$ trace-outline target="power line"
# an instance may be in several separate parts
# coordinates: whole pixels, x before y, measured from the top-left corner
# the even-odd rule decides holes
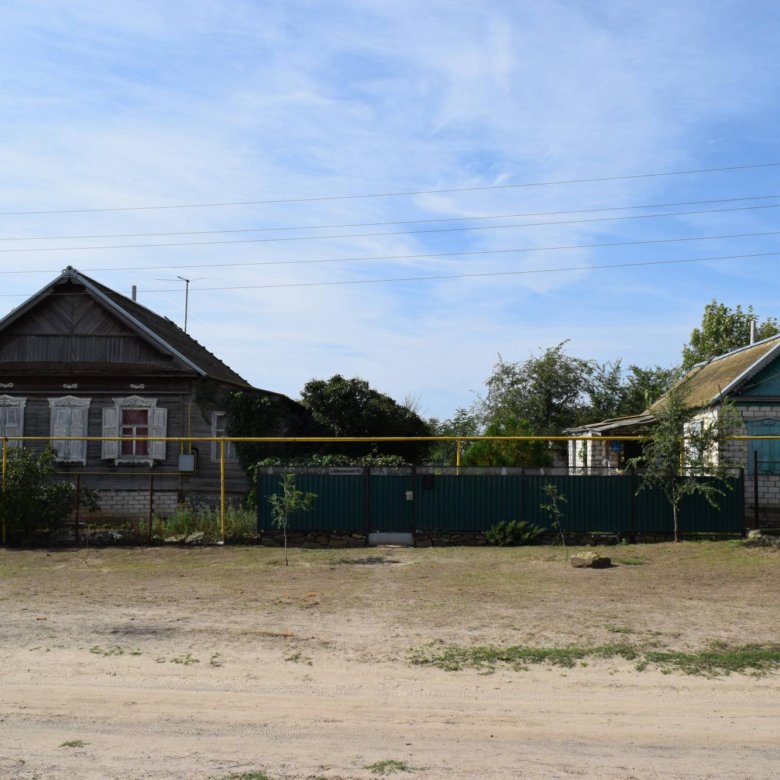
[[[682,206],[762,200],[780,198],[780,194],[755,196],[648,204],[549,211],[476,216],[447,217],[426,219],[316,225],[225,229],[189,231],[147,232],[104,234],[4,237],[0,237],[0,241],[35,241],[149,237],[227,234],[280,231],[334,229],[361,227],[372,227],[409,224],[427,224],[441,222],[459,222],[494,219],[518,218],[613,211],[621,211],[652,208],[665,208]]]
[[[97,213],[160,210],[228,207],[346,200],[410,196],[527,188],[641,179],[758,169],[780,166],[780,162],[771,162],[736,166],[646,173],[629,175],[510,184],[378,193],[337,195],[243,201],[199,203],[100,208],[48,210],[36,210],[0,212],[0,216],[15,216],[57,214]]]
[[[179,270],[194,268],[224,268],[299,265],[353,262],[365,262],[381,260],[397,260],[486,255],[601,248],[714,240],[761,237],[780,235],[780,231],[770,231],[735,234],[728,234],[614,242],[605,242],[589,244],[581,244],[487,250],[476,250],[434,253],[421,253],[401,255],[364,256],[351,257],[237,262],[144,266],[127,266],[86,268],[80,269],[85,273],[101,272]],[[0,275],[15,275],[35,273],[58,274],[58,269],[38,270],[20,269],[0,270]]]
[[[238,290],[353,285],[402,282],[512,276],[594,270],[600,270],[667,265],[677,265],[704,262],[768,257],[780,255],[780,251],[677,259],[641,261],[630,263],[616,263],[593,265],[570,266],[553,268],[529,269],[501,272],[483,272],[463,274],[449,274],[407,277],[396,277],[377,279],[344,280],[320,282],[301,282],[258,285],[246,285],[193,288],[193,292],[209,292]],[[163,289],[140,289],[139,293],[163,293],[180,291],[170,288]],[[29,294],[7,293],[0,293],[0,297],[29,297]],[[71,293],[71,295],[90,295],[90,293]]]
[[[438,275],[376,279],[350,280],[327,282],[286,283],[262,285],[245,285],[234,287],[218,287],[198,288],[198,292],[215,291],[224,291],[240,289],[269,289],[291,287],[305,287],[372,284],[398,282],[495,277],[566,272],[571,271],[598,270],[705,262],[735,259],[764,257],[780,255],[780,251],[749,254],[651,261],[642,261],[634,263],[618,263],[598,265],[580,266],[500,272],[484,272],[468,274]],[[155,292],[153,289],[141,292]]]
[[[541,222],[482,226],[467,226],[444,228],[436,228],[413,231],[390,231],[377,233],[344,234],[320,236],[303,236],[250,239],[184,242],[87,246],[0,249],[1,254],[13,254],[40,252],[63,252],[172,247],[230,245],[340,239],[370,237],[383,237],[403,235],[413,236],[440,233],[509,229],[517,228],[634,220],[743,211],[749,211],[780,208],[780,204],[758,206],[748,206],[729,208],[672,212],[644,215],[635,215]]]

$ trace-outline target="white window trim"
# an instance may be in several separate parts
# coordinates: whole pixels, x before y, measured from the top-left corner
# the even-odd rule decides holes
[[[26,402],[27,398],[15,397],[5,394],[0,396],[0,407],[19,407],[19,428],[18,433],[9,434],[5,426],[0,429],[0,437],[4,437],[9,435],[20,436],[24,436],[24,423]],[[19,448],[23,446],[23,442],[19,441],[8,441],[8,448]]]
[[[167,435],[167,409],[158,406],[157,398],[147,398],[139,396],[131,396],[121,398],[113,398],[114,406],[103,408],[103,417],[102,434],[106,437],[117,437],[102,442],[102,459],[113,460],[115,465],[126,464],[144,464],[152,467],[155,461],[164,461],[166,457],[166,441],[149,442],[149,455],[131,456],[121,454],[121,414],[123,410],[132,409],[145,409],[149,411],[149,437],[163,437]]]
[[[84,409],[84,430],[82,435],[87,436],[88,432],[90,398],[80,398],[73,396],[49,398],[50,412],[50,424],[51,446],[56,448],[55,416],[57,408],[61,407]],[[68,444],[72,451],[76,447],[79,451],[78,457],[63,457],[57,456],[56,461],[66,463],[80,463],[86,466],[87,458],[87,441],[69,441]]]
[[[211,437],[217,437],[218,421],[219,417],[226,417],[227,413],[223,411],[213,411],[211,417]],[[238,462],[238,457],[233,443],[227,442],[225,448],[225,462],[233,463]],[[220,451],[219,442],[213,441],[211,444],[211,463],[220,463]]]

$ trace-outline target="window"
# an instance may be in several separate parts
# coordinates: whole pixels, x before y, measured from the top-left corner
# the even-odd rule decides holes
[[[86,436],[88,432],[88,415],[91,399],[77,398],[73,396],[49,399],[50,409],[50,429],[52,440],[51,445],[57,452],[57,461],[86,464],[87,452],[87,442],[64,439],[60,439],[56,437],[71,437]]]
[[[157,399],[144,398],[139,396],[131,396],[124,398],[114,398],[114,405],[103,409],[102,416],[102,435],[108,438],[102,442],[101,458],[112,459],[117,463],[145,463],[152,465],[155,460],[166,460],[166,441],[139,441],[136,437],[165,437],[167,433],[167,409],[157,408]]]
[[[23,436],[24,411],[26,403],[26,398],[17,398],[6,395],[0,395],[0,436],[7,437],[16,437]],[[22,442],[18,441],[8,441],[8,448],[17,448],[22,446]]]
[[[750,440],[748,451],[748,474],[753,474],[756,455],[758,460],[758,474],[780,474],[780,439],[769,440]],[[746,422],[747,433],[760,436],[767,435],[780,435],[780,418],[765,418]]]
[[[222,437],[226,436],[227,416],[225,412],[212,412],[212,418],[211,431],[213,437]],[[231,442],[225,442],[225,461],[237,462],[238,458],[235,444]],[[211,458],[212,462],[220,462],[220,447],[219,442],[211,442]]]

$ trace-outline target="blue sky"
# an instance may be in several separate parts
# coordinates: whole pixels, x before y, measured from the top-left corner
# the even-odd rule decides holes
[[[415,398],[426,415],[446,416],[474,401],[498,354],[518,361],[568,338],[570,354],[604,361],[672,366],[708,300],[753,306],[760,314],[778,316],[777,256],[594,270],[588,266],[780,252],[780,235],[763,235],[779,230],[780,168],[778,125],[780,6],[773,2],[371,2],[121,2],[25,2],[0,6],[0,274],[4,314],[70,264],[123,293],[138,285],[140,302],[182,324],[184,276],[192,279],[189,332],[256,385],[296,396],[308,378],[359,374],[397,399]],[[94,211],[100,209],[287,200],[244,206]],[[766,166],[689,175],[622,178],[643,174],[753,165]],[[332,197],[433,190],[468,190],[407,196],[336,199]],[[463,276],[425,281],[361,282],[423,276]],[[211,242],[193,246],[129,247],[125,244]],[[611,180],[529,187],[514,185],[584,179]],[[635,209],[626,207],[722,200],[718,203]],[[468,226],[490,229],[419,232]]]

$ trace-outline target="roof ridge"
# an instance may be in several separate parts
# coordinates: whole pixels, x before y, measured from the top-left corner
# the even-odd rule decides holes
[[[690,371],[696,368],[704,367],[705,366],[738,353],[754,348],[773,340],[780,339],[780,333],[778,333],[747,345],[739,347],[722,354],[714,356],[706,360],[701,361],[691,366]]]

